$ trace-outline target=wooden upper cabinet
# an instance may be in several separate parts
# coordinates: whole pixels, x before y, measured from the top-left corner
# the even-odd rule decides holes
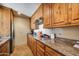
[[[48,28],[59,27],[71,26],[75,25],[79,25],[79,4],[77,3],[68,3],[70,4],[66,3],[53,3],[55,4],[48,3],[44,3],[43,5],[42,3],[36,12],[33,16],[34,16],[34,21],[33,22],[34,24],[35,20],[41,18],[39,17],[43,17],[44,23],[43,21],[44,27],[44,28]],[[35,24],[30,25],[34,28],[35,28]]]
[[[31,19],[31,29],[35,29],[35,16],[32,16]]]
[[[62,3],[60,4],[56,3],[58,4],[54,4],[54,9],[53,7],[54,11],[54,26],[60,27],[61,26],[66,25],[68,20],[67,19],[67,5]]]
[[[41,4],[38,10],[39,19],[40,18],[42,18],[42,13],[43,15],[42,11],[43,13],[43,6]]]
[[[39,7],[31,18],[31,29],[36,29],[35,21],[40,18],[42,18],[42,5],[39,6]]]
[[[70,21],[72,25],[79,25],[79,4],[77,3],[72,3],[74,4],[69,4],[70,8],[69,7],[70,11],[68,11],[72,13],[68,15],[70,16],[71,16],[71,17]]]
[[[1,30],[0,28],[0,34],[4,36],[6,36],[10,35],[10,9],[2,6],[0,6],[0,26]]]
[[[0,8],[0,28],[2,27],[1,22],[2,24],[2,8]],[[0,34],[2,34],[2,30],[0,29]]]
[[[3,35],[6,36],[10,35],[10,12],[11,10],[9,8],[3,7],[2,13],[3,11],[2,16],[3,19],[2,20],[3,24],[2,22],[3,26]]]
[[[44,25],[45,28],[50,28],[51,26],[51,4],[47,3],[46,3],[44,4],[43,5],[43,13]]]
[[[52,4],[51,9],[51,27],[55,26],[54,25],[54,4]]]

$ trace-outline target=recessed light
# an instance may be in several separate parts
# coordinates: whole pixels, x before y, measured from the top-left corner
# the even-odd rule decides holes
[[[18,15],[21,15],[21,12],[17,12]]]

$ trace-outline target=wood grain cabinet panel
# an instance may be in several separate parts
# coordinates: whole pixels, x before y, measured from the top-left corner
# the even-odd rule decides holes
[[[37,42],[37,56],[44,56],[44,51],[45,53],[44,47],[46,46],[44,44],[38,41]]]
[[[43,8],[42,4],[41,4],[37,11],[37,15],[38,15],[37,19],[42,18],[42,13],[43,15],[42,11],[43,13]]]
[[[40,5],[38,9],[36,11],[31,18],[31,29],[36,29],[36,26],[35,21],[40,18],[42,18],[42,5]]]
[[[4,56],[9,55],[9,41],[6,42],[0,46],[0,55],[6,55]]]
[[[32,44],[31,42],[32,46],[32,51],[35,57],[36,55],[36,41],[32,36]]]
[[[79,4],[77,3],[71,3],[73,4],[69,4],[68,7],[68,14],[69,12],[68,16],[70,16],[69,19],[71,25],[79,25]]]
[[[36,29],[35,24],[35,16],[32,16],[31,21],[31,29]]]
[[[50,28],[51,26],[51,4],[47,3],[46,3],[44,4],[43,5],[43,13],[44,25],[45,28]]]
[[[47,46],[45,46],[45,56],[60,56],[63,55],[58,52]]]
[[[28,35],[28,38],[27,43],[31,50],[34,56],[36,56],[36,48],[37,50],[36,45],[36,41],[33,37],[32,35]]]
[[[11,10],[8,8],[1,6],[0,7],[0,26],[1,30],[0,28],[0,34],[4,36],[6,36],[10,35],[10,14]]]
[[[4,36],[6,36],[10,35],[10,9],[8,8],[3,8],[3,29],[4,33],[3,31]]]
[[[56,3],[58,4],[54,4],[54,9],[53,7],[54,11],[54,26],[61,27],[59,26],[67,25],[68,18],[67,17],[67,5],[63,3]]]
[[[37,21],[33,19],[40,19],[38,18],[43,17],[44,23],[43,21],[44,27],[44,28],[48,28],[61,27],[65,27],[70,26],[79,25],[79,4],[77,3],[53,3],[55,4],[47,3],[45,3],[41,4],[41,5],[37,10],[32,17],[33,21],[31,21],[32,25],[31,23],[32,29],[36,29],[35,23],[33,22]]]
[[[27,46],[32,47],[30,48],[33,53],[34,56],[62,56],[64,55],[55,50],[46,45],[38,40],[35,40],[32,35],[28,35],[29,38],[30,36],[30,40],[28,39],[30,41],[26,41],[30,43],[28,43],[29,45]]]
[[[28,34],[27,36],[27,44],[29,47],[30,49],[30,38]]]
[[[2,7],[0,7],[0,28],[2,28]],[[2,34],[2,29],[0,29],[0,34]]]

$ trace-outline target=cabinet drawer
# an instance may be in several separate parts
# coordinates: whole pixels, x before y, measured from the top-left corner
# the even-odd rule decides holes
[[[32,51],[34,56],[36,56],[36,49],[32,49],[34,50]]]
[[[0,56],[8,56],[9,54],[9,41],[6,42],[0,46]]]
[[[37,56],[44,56],[44,53],[38,52],[37,51]]]
[[[44,56],[44,50],[38,49],[37,50],[37,55],[40,56]]]
[[[56,56],[60,56],[62,55],[58,52],[49,47],[46,46],[45,49],[45,55]]]
[[[37,46],[41,46],[39,47],[44,48],[44,44],[38,41],[37,42]]]
[[[39,51],[44,52],[44,48],[38,47],[37,46],[37,51]]]

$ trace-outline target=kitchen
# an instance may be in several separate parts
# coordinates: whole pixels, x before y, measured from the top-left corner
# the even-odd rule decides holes
[[[18,54],[18,57],[19,55],[20,57],[22,52],[26,52],[21,56],[75,56],[79,56],[79,4],[77,3],[43,3],[37,4],[39,3],[35,4],[30,3],[28,4],[26,3],[21,6],[21,4],[14,4],[13,2],[11,7],[11,4],[7,3],[8,4],[3,3],[2,5],[1,3],[0,10],[0,39],[1,37],[0,46],[0,55],[3,56],[7,56],[5,55],[12,56],[10,55],[17,56],[17,54],[19,50],[21,53]],[[28,15],[27,15],[22,12],[20,13],[19,11],[18,13],[18,9],[20,9],[21,7],[21,10],[19,10],[20,11],[22,10],[23,11],[26,10],[27,10],[27,12],[25,13],[28,13]],[[29,11],[30,9],[31,11],[33,10],[30,17],[29,18],[30,11]],[[17,8],[12,8],[13,6],[13,4]],[[17,48],[19,44],[20,48]],[[22,9],[23,5],[24,7],[24,9]],[[25,8],[26,7],[27,5],[27,8]],[[34,6],[32,5],[34,4]],[[16,53],[15,51],[16,49]],[[29,8],[28,7],[29,5]],[[29,10],[28,10],[27,9],[29,9]]]

